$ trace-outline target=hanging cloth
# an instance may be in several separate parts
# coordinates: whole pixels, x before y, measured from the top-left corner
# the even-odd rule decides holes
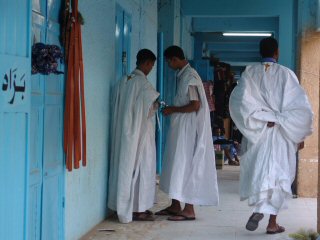
[[[67,68],[66,93],[64,120],[64,151],[66,155],[66,167],[71,172],[73,168],[78,169],[80,166],[80,162],[82,159],[82,166],[86,166],[86,124],[85,109],[84,86],[84,74],[83,67],[82,48],[81,25],[81,18],[79,17],[78,6],[78,0],[66,0],[65,4],[63,22],[63,29],[62,40],[65,50],[65,56]]]

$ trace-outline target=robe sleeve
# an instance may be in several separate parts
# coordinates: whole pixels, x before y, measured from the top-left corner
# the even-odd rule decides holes
[[[142,104],[143,112],[143,117],[148,118],[151,116],[152,117],[155,112],[157,109],[158,108],[153,108],[157,106],[158,105],[154,105],[156,101],[160,94],[155,90],[151,83],[147,82],[143,87],[141,90],[141,91],[137,104]],[[153,115],[152,113],[153,111]]]
[[[302,142],[306,137],[312,133],[313,115],[311,105],[305,92],[300,85],[296,76],[292,71],[288,71],[287,76],[288,81],[285,87],[285,92],[283,100],[282,108],[281,112],[277,113],[276,116],[281,127],[280,129],[287,138],[296,143]]]
[[[253,143],[258,141],[260,138],[264,129],[267,127],[267,122],[271,121],[276,123],[277,119],[276,116],[271,110],[266,107],[261,106],[254,97],[254,90],[250,84],[251,78],[246,69],[245,70],[238,85],[236,86],[231,94],[229,102],[229,106],[231,117],[241,132],[247,139],[248,141]]]
[[[299,84],[295,75],[288,70],[283,94],[282,108],[279,112],[275,112],[266,106],[261,106],[257,100],[256,96],[258,96],[256,89],[252,87],[255,84],[252,84],[253,81],[247,71],[244,72],[239,84],[231,94],[229,107],[231,116],[239,129],[249,142],[254,143],[259,140],[266,127],[266,122],[274,122],[280,126],[280,131],[282,131],[287,138],[296,143],[303,141],[305,137],[311,134],[312,130],[312,122],[313,114],[307,96]]]
[[[200,97],[199,99],[199,95],[198,90],[196,86],[189,86],[188,93],[190,100],[191,101],[199,101]]]
[[[152,105],[149,110],[148,117],[149,118],[153,117],[156,112],[157,111],[159,107],[159,104],[156,100]]]

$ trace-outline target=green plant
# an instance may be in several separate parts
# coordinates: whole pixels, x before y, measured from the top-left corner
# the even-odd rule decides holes
[[[320,235],[316,232],[312,230],[306,230],[302,229],[297,232],[298,233],[289,234],[289,237],[294,239],[297,240],[316,240]]]

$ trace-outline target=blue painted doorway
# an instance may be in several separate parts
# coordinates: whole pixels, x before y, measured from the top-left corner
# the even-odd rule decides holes
[[[38,74],[32,75],[31,82],[31,93],[30,154],[30,181],[29,188],[28,239],[45,239],[51,240],[64,239],[64,180],[65,168],[63,150],[63,127],[64,75],[45,75]],[[32,44],[39,42],[56,45],[60,46],[59,38],[60,32],[59,15],[61,4],[61,0],[33,0],[32,9]],[[64,71],[63,65],[59,65],[60,71]]]
[[[131,46],[131,33],[132,27],[130,14],[123,9],[119,4],[116,4],[116,17],[115,21],[116,21],[115,44],[115,48],[116,76],[116,80],[118,80],[124,75],[130,73],[130,68]]]
[[[29,156],[28,145],[30,141],[29,137],[30,117],[31,85],[30,86],[31,60],[30,41],[31,19],[31,0],[20,1],[18,0],[1,0],[0,3],[0,92],[0,214],[0,239],[26,239],[27,231],[27,204],[28,168]]]

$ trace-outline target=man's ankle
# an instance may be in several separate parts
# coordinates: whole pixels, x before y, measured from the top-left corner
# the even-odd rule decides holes
[[[181,209],[181,205],[179,201],[177,200],[172,200],[172,204],[171,204],[170,208],[175,209]]]

